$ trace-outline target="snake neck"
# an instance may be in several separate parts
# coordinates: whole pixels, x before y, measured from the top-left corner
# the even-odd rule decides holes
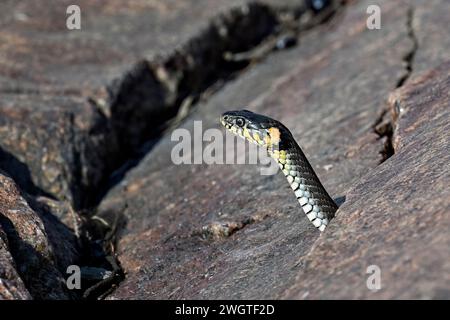
[[[298,144],[292,140],[288,145],[275,148],[268,148],[269,155],[277,161],[280,168],[286,177],[302,209],[308,218],[320,231],[324,231],[329,222],[334,216],[337,206],[325,189]]]

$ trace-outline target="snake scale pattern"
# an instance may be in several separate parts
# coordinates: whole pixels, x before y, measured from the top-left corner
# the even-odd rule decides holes
[[[273,119],[263,115],[257,114],[247,110],[225,112],[220,119],[222,125],[234,134],[260,146],[266,148],[269,155],[276,160],[287,179],[298,201],[304,212],[313,225],[323,232],[333,217],[337,209],[336,204],[326,191],[306,157],[288,129],[281,123]]]

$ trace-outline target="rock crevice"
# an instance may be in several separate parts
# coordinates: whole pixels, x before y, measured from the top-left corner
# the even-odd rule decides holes
[[[398,81],[396,88],[402,87],[407,81],[413,73],[414,59],[418,49],[419,51],[419,45],[418,40],[415,33],[414,27],[414,23],[415,7],[411,4],[407,11],[407,34],[412,44],[411,50],[406,54],[403,60],[405,67],[405,75],[401,77]]]
[[[382,111],[380,116],[376,121],[373,127],[373,130],[384,143],[383,148],[380,152],[382,157],[380,164],[382,163],[394,155],[395,151],[393,143],[394,127],[395,129],[397,118],[397,112],[388,106],[385,106]],[[406,13],[407,16],[406,21],[407,38],[411,41],[411,49],[407,52],[402,60],[405,70],[403,75],[398,80],[395,88],[397,89],[402,87],[406,83],[413,73],[414,69],[414,59],[416,54],[419,49],[419,44],[414,29],[414,21],[415,7],[411,3]]]

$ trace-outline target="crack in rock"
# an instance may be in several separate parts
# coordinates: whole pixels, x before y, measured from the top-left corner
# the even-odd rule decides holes
[[[389,113],[387,109],[384,109],[381,114],[379,118],[378,118],[373,126],[373,130],[378,136],[378,140],[384,140],[383,148],[380,152],[381,156],[380,164],[382,163],[394,155],[395,151],[394,149],[392,140],[393,136],[393,120]]]
[[[414,13],[415,11],[413,6],[408,8],[407,15],[407,25],[408,37],[412,42],[412,47],[410,51],[404,56],[403,62],[405,65],[406,72],[404,76],[400,78],[398,82],[396,87],[399,88],[403,86],[410,77],[413,71],[413,65],[415,56],[417,52],[419,46],[417,37],[416,37],[413,25],[414,21]]]
[[[394,128],[400,111],[396,109],[400,107],[396,103],[393,108],[384,107],[380,116],[373,126],[373,131],[377,134],[379,138],[384,140],[383,148],[380,152],[382,156],[380,163],[382,163],[394,155],[395,151],[393,143]],[[414,21],[414,6],[411,5],[407,11],[407,19],[406,23],[407,29],[407,37],[412,41],[412,48],[407,52],[402,61],[405,66],[405,74],[397,81],[396,89],[400,88],[406,83],[413,73],[413,65],[415,56],[419,47],[418,39],[416,37],[413,25]]]

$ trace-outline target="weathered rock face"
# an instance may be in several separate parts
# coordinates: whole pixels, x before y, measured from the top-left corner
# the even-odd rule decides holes
[[[213,17],[232,8],[248,4],[247,0],[189,0],[185,1],[171,0],[143,1],[125,0],[92,1],[88,0],[39,0],[31,2],[26,0],[4,0],[0,5],[2,28],[0,35],[2,46],[0,86],[3,93],[32,93],[37,91],[59,95],[93,96],[99,98],[105,98],[103,88],[112,79],[118,77],[138,60],[162,54],[170,54],[181,44],[185,43],[207,26]],[[81,30],[69,31],[66,25],[66,10],[69,5],[79,5],[81,12]],[[295,5],[300,2],[293,0],[263,0],[258,3],[272,5]],[[20,61],[20,63],[11,63],[11,61]]]
[[[413,72],[422,72],[438,66],[450,59],[450,54],[447,49],[450,47],[450,37],[446,36],[444,30],[447,30],[450,22],[450,4],[445,0],[439,0],[433,1],[433,5],[425,6],[421,0],[409,0],[413,10],[410,19],[410,30],[412,34],[416,39],[419,49],[414,56],[414,63]]]
[[[7,243],[7,236],[0,227],[0,300],[27,299],[31,299],[31,296],[27,290],[16,270],[13,259],[9,251]]]
[[[67,266],[77,262],[79,255],[74,235],[49,212],[48,208],[21,194],[15,183],[7,176],[0,174],[0,224],[1,246],[1,262],[2,278],[5,277],[7,281],[4,285],[0,286],[0,291],[3,297],[8,299],[15,298],[27,298],[31,297],[39,299],[67,299],[76,296],[67,289],[64,278]],[[27,289],[23,288],[24,283]]]
[[[284,298],[318,298],[339,299],[343,298],[424,299],[450,299],[450,237],[448,231],[450,227],[450,191],[448,187],[450,183],[450,92],[450,61],[438,69],[417,76],[390,97],[390,106],[397,119],[394,135],[395,155],[365,176],[349,191],[346,202],[339,210],[333,223],[315,244],[313,250],[300,261],[304,267],[300,270],[295,282],[286,292]],[[366,286],[367,275],[365,270],[372,265],[378,266],[381,271],[381,290],[373,292]]]
[[[195,111],[181,127],[193,132],[193,121],[202,120],[203,129],[218,127],[218,117],[224,111],[243,107],[278,118],[291,130],[310,159],[324,184],[334,198],[348,195],[341,212],[352,206],[353,224],[358,231],[350,248],[343,240],[339,246],[333,244],[348,230],[345,223],[336,222],[321,237],[300,211],[291,190],[282,175],[261,177],[255,166],[195,165],[176,166],[169,160],[174,145],[169,136],[164,137],[139,166],[128,174],[123,182],[110,193],[99,208],[106,215],[115,212],[124,213],[128,221],[118,245],[119,258],[128,276],[111,297],[115,299],[126,298],[275,298],[287,297],[303,298],[309,295],[316,298],[334,298],[326,290],[329,277],[320,278],[327,270],[321,267],[322,275],[308,266],[326,265],[332,272],[339,273],[340,250],[349,256],[347,274],[354,275],[355,286],[361,283],[367,293],[365,268],[361,271],[350,263],[355,248],[364,253],[376,240],[383,247],[383,237],[365,238],[366,225],[358,215],[369,200],[374,215],[378,199],[389,194],[377,190],[381,182],[377,180],[363,186],[356,200],[353,192],[371,169],[383,169],[387,164],[380,165],[388,136],[381,136],[375,128],[385,107],[387,98],[400,82],[406,82],[411,73],[411,57],[416,53],[416,43],[410,27],[411,7],[408,2],[381,1],[383,25],[381,30],[371,31],[366,28],[366,9],[371,1],[360,1],[347,7],[340,20],[304,35],[298,48],[270,58],[228,85]],[[386,231],[385,237],[392,237],[398,246],[390,252],[407,258],[407,251],[400,251],[403,239]],[[351,296],[350,290],[342,290],[342,297],[358,297],[358,292]],[[351,214],[339,213],[336,221],[349,219]],[[317,280],[325,289],[312,294]],[[406,188],[400,197],[406,201],[411,191]],[[302,287],[304,271],[309,277],[307,286]],[[316,258],[314,254],[322,242],[326,242]],[[435,270],[438,276],[443,268]],[[435,259],[442,261],[444,254]],[[330,263],[322,259],[333,258]]]
[[[94,201],[97,189],[105,179],[105,173],[113,167],[114,159],[107,158],[118,148],[104,115],[90,103],[80,98],[48,96],[44,94],[31,97],[26,95],[9,95],[1,99],[0,104],[0,167],[14,178],[23,190],[34,195],[44,195],[58,197],[62,200],[70,200],[78,208]]]

